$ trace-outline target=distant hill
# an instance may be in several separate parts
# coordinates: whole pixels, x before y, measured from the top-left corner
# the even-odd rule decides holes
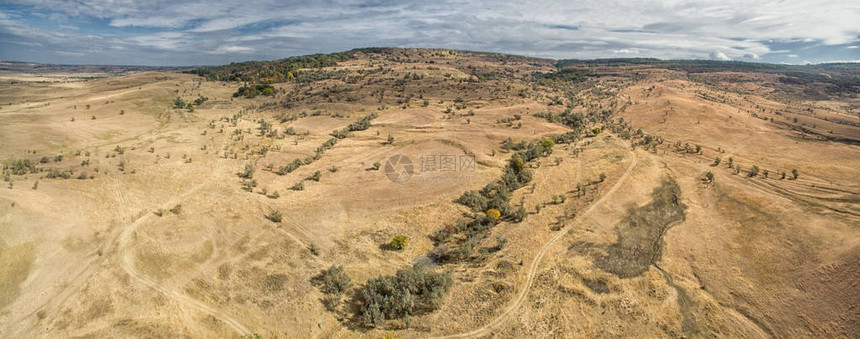
[[[6,71],[37,74],[40,73],[97,73],[120,74],[148,71],[175,71],[187,69],[190,67],[174,66],[138,66],[116,65],[65,65],[10,61],[0,61],[0,71]]]

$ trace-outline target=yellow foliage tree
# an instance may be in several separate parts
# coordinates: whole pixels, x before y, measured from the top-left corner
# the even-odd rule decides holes
[[[401,235],[396,235],[392,240],[390,244],[391,247],[399,250],[404,248],[407,246],[409,239],[408,237]]]
[[[499,210],[495,209],[490,209],[486,211],[487,218],[488,217],[494,220],[494,221],[499,219],[501,215],[501,213]]]

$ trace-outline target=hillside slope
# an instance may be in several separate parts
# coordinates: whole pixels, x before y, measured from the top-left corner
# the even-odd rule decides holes
[[[0,334],[11,337],[156,336],[375,337],[391,334],[408,337],[748,336],[752,337],[847,336],[860,331],[860,274],[860,86],[857,65],[799,66],[642,60],[560,61],[464,51],[385,48],[198,69],[186,72],[143,72],[95,79],[60,73],[35,78],[5,70],[0,75],[0,155],[5,179],[0,198]]]

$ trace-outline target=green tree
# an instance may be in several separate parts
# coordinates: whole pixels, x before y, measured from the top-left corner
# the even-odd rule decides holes
[[[796,180],[798,178],[799,174],[798,170],[796,169],[792,169],[792,172],[791,170],[793,177],[793,179]]]
[[[331,265],[328,269],[323,271],[316,279],[322,284],[321,289],[323,293],[330,294],[335,294],[339,295],[347,293],[352,286],[351,279],[344,271],[342,266]]]
[[[754,164],[750,170],[749,176],[752,177],[756,177],[758,174],[760,170],[758,166]]]

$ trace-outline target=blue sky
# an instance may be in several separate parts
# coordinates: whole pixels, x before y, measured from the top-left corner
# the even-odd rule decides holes
[[[173,65],[225,64],[230,62],[279,59],[288,56],[342,51],[362,47],[434,47],[499,52],[558,59],[581,58],[654,57],[664,59],[709,59],[785,63],[812,63],[860,60],[860,1],[828,0],[799,1],[669,0],[643,1],[542,1],[466,1],[458,0],[414,1],[331,1],[231,1],[95,0],[91,1],[27,0],[3,0],[0,4],[0,60],[77,64]]]

